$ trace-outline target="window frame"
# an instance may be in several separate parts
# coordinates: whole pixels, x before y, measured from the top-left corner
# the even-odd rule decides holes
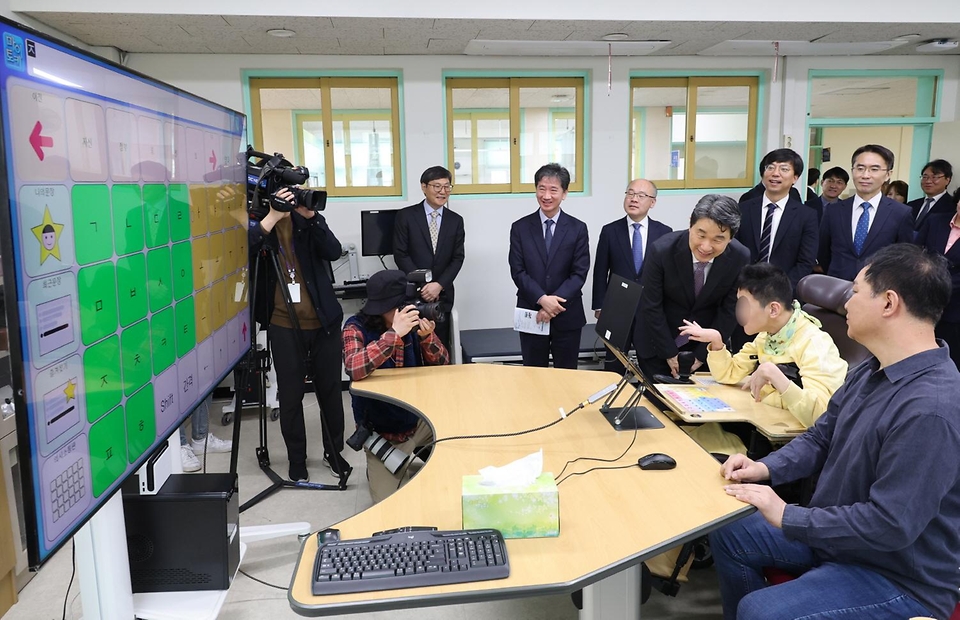
[[[760,118],[761,81],[759,74],[727,75],[690,74],[686,75],[631,75],[629,85],[629,143],[628,173],[632,179],[640,176],[640,154],[644,145],[644,114],[634,103],[635,90],[639,88],[686,88],[685,115],[685,125],[684,178],[675,180],[649,178],[662,190],[692,190],[752,187],[757,179],[757,141]],[[697,90],[701,87],[745,87],[749,89],[747,109],[747,124],[745,178],[698,178],[694,176],[696,160],[696,136]]]
[[[320,115],[324,136],[324,175],[327,185],[310,188],[324,190],[332,197],[391,197],[403,195],[402,137],[400,102],[401,81],[399,75],[273,77],[249,75],[246,80],[249,92],[252,140],[255,149],[263,152],[263,126],[261,112],[260,89],[316,89],[320,90],[321,106]],[[330,90],[335,88],[389,88],[391,95],[391,109],[389,113],[392,137],[392,164],[394,172],[394,184],[387,186],[336,186],[333,129],[335,120],[370,119],[369,114],[364,110],[332,109]],[[302,159],[304,151],[302,120],[316,120],[317,111],[291,110],[294,134],[293,139],[295,151],[291,158]],[[351,175],[349,168],[345,177],[349,180]],[[314,118],[307,118],[312,111]]]
[[[521,179],[521,152],[523,132],[520,110],[520,88],[575,88],[576,96],[573,117],[576,121],[575,170],[567,192],[583,192],[586,186],[585,139],[587,76],[582,73],[553,76],[535,75],[508,75],[497,77],[476,77],[460,75],[444,75],[446,126],[445,140],[447,165],[454,176],[454,183],[458,194],[511,194],[534,193],[536,189],[532,178],[527,182]],[[465,183],[456,181],[454,138],[454,120],[463,120],[464,114],[484,114],[480,109],[467,112],[457,112],[453,105],[453,90],[458,89],[479,89],[484,88],[509,89],[509,109],[510,183],[493,184]],[[472,180],[477,178],[478,166],[476,132],[472,132]],[[549,133],[553,135],[553,116],[551,113]],[[567,113],[568,106],[562,110]]]

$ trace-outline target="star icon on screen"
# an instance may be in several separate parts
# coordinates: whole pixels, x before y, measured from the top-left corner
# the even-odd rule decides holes
[[[72,381],[68,381],[66,385],[63,390],[64,395],[65,395],[68,402],[76,398],[75,391],[77,386],[76,382]]]
[[[49,206],[45,208],[42,224],[31,228],[33,233],[41,244],[40,253],[40,261],[41,266],[50,255],[61,261],[59,243],[60,236],[65,225],[54,222],[50,213]]]

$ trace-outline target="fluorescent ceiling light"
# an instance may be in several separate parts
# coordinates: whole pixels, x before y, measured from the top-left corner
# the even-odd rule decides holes
[[[862,55],[885,51],[903,45],[907,41],[899,41],[864,42],[854,43],[829,43],[802,41],[779,41],[779,56],[829,56]],[[775,56],[776,52],[773,41],[739,40],[728,40],[701,51],[697,55],[716,56]]]
[[[285,28],[281,28],[279,29],[272,29],[265,31],[268,35],[280,38],[288,38],[296,36],[296,32]]]
[[[626,41],[610,43],[602,41],[525,41],[483,40],[475,39],[468,42],[464,50],[466,55],[515,56],[606,56],[609,52],[614,56],[636,56],[649,54],[670,45],[671,41]]]

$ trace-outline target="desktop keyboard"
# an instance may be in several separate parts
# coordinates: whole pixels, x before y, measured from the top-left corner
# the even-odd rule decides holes
[[[399,532],[366,538],[325,543],[319,548],[313,574],[312,591],[313,595],[342,594],[391,589],[429,586],[507,578],[510,571],[505,543],[501,533],[494,529],[471,530]]]

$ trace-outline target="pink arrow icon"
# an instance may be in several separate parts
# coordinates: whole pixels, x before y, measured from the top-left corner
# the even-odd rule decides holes
[[[247,334],[247,326],[245,322],[242,325],[242,336],[244,341],[245,341]]]
[[[43,150],[44,147],[48,148],[53,146],[54,142],[52,136],[44,136],[40,134],[43,128],[41,122],[37,121],[29,137],[29,142],[38,156],[39,160],[43,161],[45,156]]]
[[[211,170],[216,170],[217,160],[215,153],[212,149],[211,153],[211,157],[207,159],[211,163],[212,167]]]

